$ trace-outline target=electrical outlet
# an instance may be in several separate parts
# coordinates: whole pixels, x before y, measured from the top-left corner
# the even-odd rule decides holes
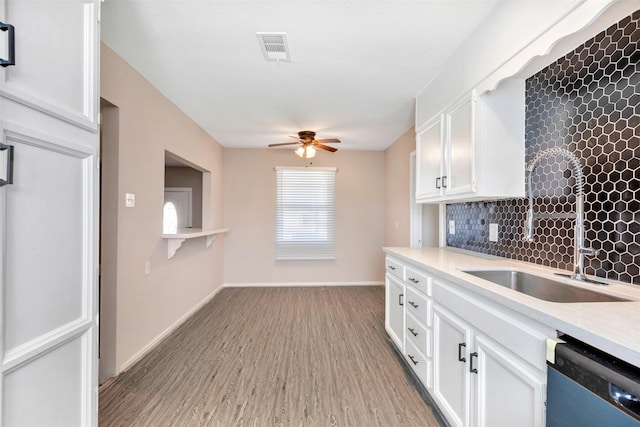
[[[494,242],[498,242],[498,224],[496,223],[490,223],[489,226],[489,241]]]
[[[145,264],[145,275],[147,276],[151,274],[151,263],[150,261],[146,261]]]
[[[449,234],[454,235],[455,235],[455,222],[454,220],[450,220],[449,223]]]

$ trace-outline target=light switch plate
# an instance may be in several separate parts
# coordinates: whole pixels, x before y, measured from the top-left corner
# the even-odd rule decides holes
[[[498,242],[498,224],[496,223],[490,223],[489,226],[489,241],[494,242]]]
[[[450,220],[449,223],[449,234],[454,235],[455,235],[455,222],[454,220]]]
[[[128,207],[132,208],[135,207],[135,194],[130,193],[126,193],[125,196],[125,206]]]

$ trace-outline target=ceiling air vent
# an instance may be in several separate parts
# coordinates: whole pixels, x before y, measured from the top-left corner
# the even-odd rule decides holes
[[[273,32],[269,33],[263,32],[258,32],[257,35],[259,40],[260,46],[266,61],[281,62],[290,62],[289,54],[286,37],[286,33],[280,32]]]

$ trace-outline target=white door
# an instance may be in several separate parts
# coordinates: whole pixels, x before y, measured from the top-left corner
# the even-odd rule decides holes
[[[97,113],[98,107],[99,3],[92,0],[52,0],[43,2],[5,0],[0,8],[0,21],[15,26],[15,65],[0,69],[0,142],[13,150],[13,182],[0,187],[0,350],[2,379],[0,383],[0,425],[6,427],[97,426],[97,288],[98,160],[99,146]],[[0,57],[7,59],[8,31],[0,32]],[[2,179],[7,182],[8,148],[0,156]]]
[[[177,218],[177,229],[190,228],[192,227],[192,188],[171,188],[167,187],[165,189],[164,204],[172,203],[176,210]]]

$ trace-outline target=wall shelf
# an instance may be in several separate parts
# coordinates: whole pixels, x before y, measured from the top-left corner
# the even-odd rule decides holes
[[[218,234],[228,232],[229,228],[210,229],[189,228],[185,229],[178,229],[176,233],[166,233],[162,234],[162,239],[167,239],[168,247],[168,259],[171,259],[182,245],[185,240],[202,237],[206,237],[206,247],[210,247],[213,242],[216,238]]]

